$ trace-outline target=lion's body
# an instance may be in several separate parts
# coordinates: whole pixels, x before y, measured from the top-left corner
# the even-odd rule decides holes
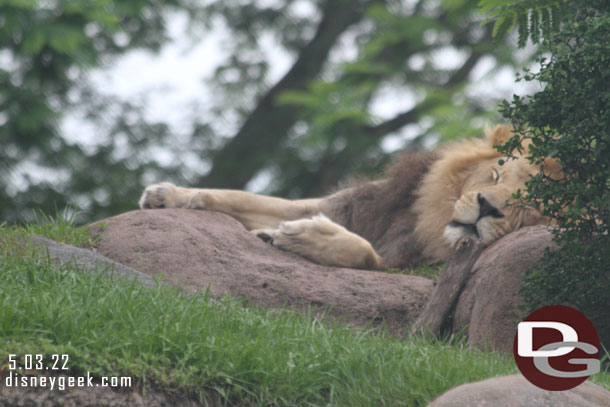
[[[369,241],[383,260],[385,266],[399,268],[427,263],[437,262],[423,254],[422,248],[414,232],[417,222],[417,216],[414,211],[414,204],[417,198],[417,190],[430,167],[439,158],[434,153],[406,153],[397,157],[387,171],[385,179],[361,184],[338,192],[323,199],[320,205],[321,212],[336,222]]]
[[[183,207],[221,211],[235,217],[249,230],[282,249],[292,251],[321,264],[360,268],[403,267],[445,261],[450,252],[450,245],[463,235],[471,234],[488,243],[513,230],[545,221],[535,209],[504,205],[536,169],[523,159],[508,161],[502,168],[497,164],[501,156],[492,146],[504,143],[511,134],[509,127],[498,126],[487,138],[460,142],[446,147],[438,154],[405,154],[400,156],[389,169],[386,178],[350,187],[324,198],[299,200],[288,200],[253,194],[244,191],[180,188],[167,183],[152,185],[146,189],[140,201],[141,208]]]

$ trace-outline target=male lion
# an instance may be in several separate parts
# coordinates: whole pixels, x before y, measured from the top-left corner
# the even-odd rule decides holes
[[[240,221],[246,228],[278,248],[293,252],[323,265],[369,269],[416,266],[423,263],[434,263],[446,260],[450,252],[450,246],[462,236],[469,235],[490,243],[504,235],[521,227],[547,222],[535,208],[506,204],[511,202],[512,196],[537,169],[524,159],[508,160],[500,166],[501,155],[492,145],[502,144],[513,135],[509,126],[498,126],[483,139],[467,140],[447,146],[437,154],[430,153],[404,154],[391,166],[385,179],[369,182],[339,191],[325,198],[293,200],[264,196],[236,190],[182,188],[169,183],[154,184],[146,188],[139,202],[141,209],[160,208],[184,208],[213,210],[228,214]]]

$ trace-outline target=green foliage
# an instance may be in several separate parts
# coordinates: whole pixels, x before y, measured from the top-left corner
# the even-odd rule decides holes
[[[61,243],[77,246],[95,246],[95,242],[90,235],[88,226],[77,227],[77,220],[79,214],[66,207],[62,212],[57,214],[53,217],[41,212],[34,215],[34,221],[23,226],[22,231],[24,232],[24,236],[29,235],[40,235]]]
[[[573,18],[565,23],[561,30],[546,37],[545,42],[551,53],[550,59],[542,59],[540,73],[526,72],[522,79],[529,81],[538,81],[547,86],[543,90],[528,97],[515,97],[510,103],[505,102],[502,107],[503,114],[513,122],[520,136],[516,136],[500,150],[506,153],[512,153],[524,139],[530,141],[529,159],[546,170],[532,177],[521,199],[543,209],[543,214],[551,219],[555,226],[555,239],[561,249],[546,254],[542,262],[529,275],[521,291],[531,309],[549,303],[571,303],[587,310],[591,317],[603,323],[598,329],[610,329],[607,311],[610,300],[610,233],[610,125],[610,8],[608,2],[589,0],[573,2]],[[550,177],[548,156],[562,166],[562,177]]]
[[[482,12],[487,14],[487,19],[482,23],[486,24],[495,20],[493,28],[493,37],[502,37],[516,25],[518,29],[519,39],[519,46],[523,47],[529,38],[533,43],[538,43],[541,38],[550,36],[553,33],[558,31],[561,23],[562,15],[562,8],[568,0],[481,0],[479,4]]]
[[[164,13],[177,7],[188,10],[189,0],[158,1],[154,0],[119,1],[55,0],[0,1],[0,138],[0,218],[14,220],[27,220],[39,209],[49,212],[68,205],[101,216],[132,208],[143,181],[144,172],[159,171],[160,165],[148,157],[147,150],[167,137],[167,126],[148,123],[143,119],[140,108],[94,91],[87,83],[88,70],[108,64],[111,59],[135,48],[158,50],[166,40]],[[62,119],[68,110],[96,128],[88,137],[69,141],[62,136]],[[172,174],[172,167],[163,171]]]
[[[99,238],[92,238],[89,226],[77,226],[77,219],[80,214],[68,208],[67,208],[53,216],[47,215],[43,212],[36,212],[33,216],[34,221],[21,226],[10,225],[6,222],[0,223],[0,246],[7,248],[14,244],[22,245],[27,242],[30,236],[35,235],[42,236],[61,243],[76,246],[85,246],[90,248],[95,247]],[[103,230],[107,225],[100,222],[97,226]]]

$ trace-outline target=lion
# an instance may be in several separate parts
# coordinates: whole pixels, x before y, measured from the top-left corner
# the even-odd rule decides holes
[[[291,200],[255,194],[238,190],[184,188],[168,183],[150,185],[145,189],[139,203],[141,209],[166,208],[186,208],[219,211],[234,217],[248,230],[279,249],[295,253],[322,265],[365,269],[404,268],[443,262],[449,257],[452,245],[464,235],[479,239],[488,244],[519,228],[548,222],[537,208],[514,204],[513,193],[525,187],[525,183],[538,169],[521,156],[514,160],[501,160],[502,156],[493,146],[503,144],[514,134],[511,127],[499,124],[483,138],[461,141],[447,146],[437,153],[406,153],[399,156],[389,168],[385,178],[354,185],[322,198]]]

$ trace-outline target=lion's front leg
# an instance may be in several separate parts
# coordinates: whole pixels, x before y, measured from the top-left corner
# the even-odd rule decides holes
[[[145,190],[139,202],[140,208],[144,209],[167,208],[178,208],[201,209],[223,212],[233,217],[242,223],[248,230],[264,228],[277,228],[281,221],[307,217],[319,212],[319,205],[320,199],[289,200],[250,193],[245,191],[235,190],[189,188],[178,187],[170,183],[162,183],[148,186]]]
[[[277,229],[269,229],[253,230],[252,233],[256,234],[264,240],[269,242],[275,247],[298,254],[317,263],[328,266],[367,269],[383,269],[382,261],[369,242],[322,215],[318,215],[308,219],[303,219],[282,222]]]
[[[188,188],[179,187],[167,182],[156,184],[146,187],[139,201],[139,208],[144,209],[173,208],[188,208],[193,191],[192,189]]]

